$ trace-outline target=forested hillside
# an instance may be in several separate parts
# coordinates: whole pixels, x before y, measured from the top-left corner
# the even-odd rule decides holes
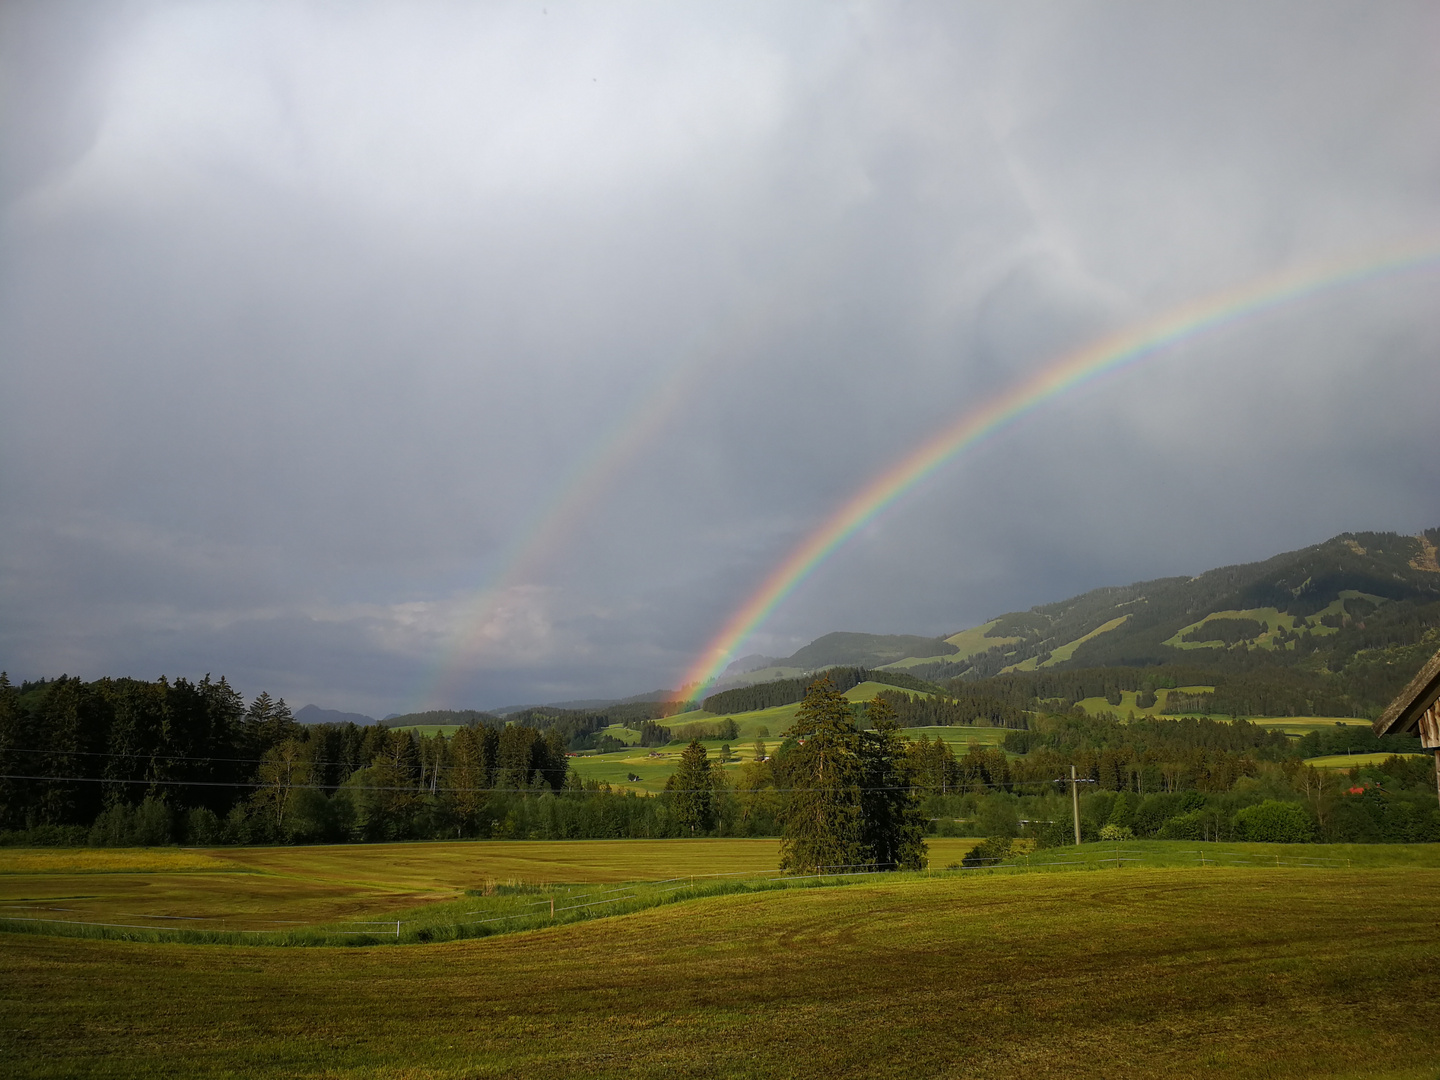
[[[1440,644],[1440,529],[1416,537],[1387,533],[1352,533],[1258,563],[1219,568],[1192,578],[1176,577],[1100,589],[1063,601],[1009,614],[945,639],[836,633],[823,637],[776,664],[732,679],[749,685],[712,694],[704,706],[716,714],[745,711],[799,701],[813,672],[828,669],[840,685],[858,668],[869,668],[868,678],[914,689],[927,686],[967,700],[960,710],[1013,727],[1015,710],[1068,709],[1084,699],[1103,698],[1119,709],[1122,693],[1137,693],[1140,708],[1158,705],[1170,713],[1234,716],[1324,716],[1373,718]],[[954,714],[953,706],[936,701],[924,707],[934,716]],[[919,714],[919,704],[901,705],[903,716]],[[912,685],[894,677],[903,675],[922,680]],[[936,643],[952,652],[941,657]]]
[[[1192,578],[1175,577],[1095,590],[1071,599],[1001,616],[978,639],[996,644],[954,660],[908,667],[909,672],[934,681],[957,677],[977,679],[1009,671],[1124,666],[1188,665],[1223,671],[1242,671],[1267,662],[1304,669],[1337,671],[1350,665],[1355,655],[1411,646],[1440,624],[1440,565],[1435,557],[1440,528],[1415,537],[1388,533],[1353,533],[1261,562],[1215,569]],[[1345,691],[1372,704],[1391,682],[1381,671],[1365,673],[1351,671]]]

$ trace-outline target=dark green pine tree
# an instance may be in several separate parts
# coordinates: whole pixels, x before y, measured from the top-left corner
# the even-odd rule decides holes
[[[262,756],[266,751],[288,739],[300,737],[303,733],[301,727],[294,719],[290,709],[283,698],[274,701],[267,692],[262,691],[251,705],[245,716],[244,725],[249,750],[257,756]]]
[[[26,747],[30,739],[24,715],[18,704],[18,694],[5,672],[0,672],[0,829],[23,827],[25,807],[27,802],[24,781],[3,778],[24,775],[29,771],[24,762],[29,755],[16,752]]]
[[[691,835],[708,833],[714,827],[715,813],[711,768],[706,749],[698,740],[693,740],[681,755],[677,770],[667,782],[665,789],[671,793],[672,806],[679,822]]]
[[[864,764],[864,789],[862,795],[865,845],[874,864],[881,869],[920,870],[927,864],[927,849],[924,837],[924,820],[920,812],[919,795],[908,759],[906,741],[900,735],[893,707],[881,696],[870,703],[867,714],[872,730],[863,732],[861,751]]]
[[[824,677],[810,684],[789,734],[795,742],[780,762],[786,796],[783,812],[780,869],[795,873],[811,873],[828,869],[843,872],[872,862],[866,846],[862,790],[865,772],[861,738],[847,699]]]
[[[51,778],[41,782],[37,800],[38,822],[45,824],[86,824],[93,820],[101,808],[99,785],[77,778],[93,776],[95,762],[101,761],[108,735],[110,711],[102,697],[76,677],[62,677],[50,684],[40,702],[37,730],[46,753],[40,756],[42,775]]]

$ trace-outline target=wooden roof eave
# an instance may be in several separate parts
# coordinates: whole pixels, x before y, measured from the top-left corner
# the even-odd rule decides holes
[[[1373,729],[1377,735],[1405,733],[1417,723],[1420,716],[1440,695],[1440,652],[1437,652],[1406,687],[1387,707],[1379,719],[1374,722]]]

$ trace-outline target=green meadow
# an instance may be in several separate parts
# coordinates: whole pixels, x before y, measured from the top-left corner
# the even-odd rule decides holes
[[[441,735],[447,738],[452,737],[457,731],[461,730],[462,725],[421,724],[397,727],[392,730],[407,731],[418,736],[433,737],[437,735]]]
[[[1203,619],[1183,627],[1162,644],[1183,650],[1225,648],[1225,642],[1218,640],[1182,640],[1187,636],[1199,630],[1209,621],[1221,619],[1252,620],[1264,624],[1265,630],[1255,640],[1259,647],[1269,649],[1290,647],[1276,643],[1275,637],[1281,632],[1292,633],[1299,631],[1307,631],[1314,636],[1326,636],[1338,633],[1338,628],[1323,625],[1321,621],[1325,616],[1344,616],[1346,600],[1364,600],[1377,606],[1386,603],[1386,598],[1354,590],[1341,590],[1333,601],[1307,618],[1281,612],[1273,607],[1218,611],[1207,614]]]
[[[945,641],[959,649],[958,653],[945,658],[956,661],[983,653],[996,646],[1003,646],[1018,643],[1022,638],[1005,636],[993,637],[987,636],[998,623],[999,619],[950,635]]]
[[[316,891],[304,917],[323,920],[358,895],[384,913],[423,920],[472,906],[539,907],[516,931],[463,940],[370,947],[171,943],[159,932],[134,941],[9,932],[0,951],[0,1060],[11,1077],[772,1077],[1047,1077],[1434,1078],[1440,958],[1432,911],[1440,874],[1437,846],[1137,844],[1042,850],[1000,871],[944,871],[779,885],[764,874],[774,868],[775,841],[485,842],[186,852],[99,852],[0,853],[0,885],[18,895],[96,890],[99,881],[135,877],[126,905],[170,879],[173,902],[223,903],[205,877],[250,890],[263,877]],[[606,902],[582,922],[548,921],[549,899],[565,897],[577,906],[628,890],[643,876],[654,901],[632,909]],[[932,867],[962,852],[963,840],[943,852],[932,842]],[[731,867],[735,882],[698,877]]]
[[[635,745],[625,750],[603,754],[589,753],[570,758],[571,767],[582,779],[611,784],[615,788],[650,793],[659,793],[677,766],[683,746],[672,744],[664,747],[644,748]],[[767,736],[755,735],[757,729],[776,730],[757,722],[747,722],[750,717],[788,712],[791,717],[783,722],[787,729],[797,706],[785,706],[735,716],[742,735],[728,742],[736,759],[723,766],[725,775],[734,783],[742,764],[755,758],[754,741],[760,737],[772,752],[780,742],[779,734]],[[904,729],[910,739],[937,738],[951,745],[957,753],[963,754],[972,741],[988,747],[1002,744],[1008,729],[974,726],[930,726]],[[719,756],[724,740],[701,739],[712,761],[712,768],[720,768]],[[638,739],[638,733],[626,733]]]
[[[1122,718],[1132,714],[1136,717],[1176,718],[1194,714],[1167,712],[1168,695],[1172,693],[1190,695],[1214,692],[1214,686],[1188,686],[1169,690],[1157,690],[1157,703],[1148,707],[1137,706],[1138,691],[1121,691],[1121,704],[1112,706],[1104,697],[1092,697],[1079,700],[1078,706],[1092,716],[1113,714]],[[1337,725],[1371,726],[1369,720],[1350,717],[1257,717],[1247,718],[1259,726],[1284,732],[1298,738],[1312,731]],[[1224,721],[1234,718],[1216,714],[1209,718]]]
[[[1394,755],[1387,752],[1342,755],[1329,755],[1305,759],[1305,764],[1318,768],[1345,770],[1353,768],[1379,765]],[[1398,755],[1404,757],[1419,757],[1423,755]]]

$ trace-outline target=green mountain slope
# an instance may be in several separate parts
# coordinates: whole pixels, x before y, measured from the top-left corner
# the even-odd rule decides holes
[[[1361,650],[1414,642],[1417,630],[1435,624],[1440,611],[1440,567],[1435,559],[1440,528],[1417,537],[1386,533],[1352,533],[1257,563],[1218,568],[1192,578],[1175,577],[1095,590],[1067,600],[1001,616],[982,628],[951,636],[950,641],[966,640],[968,656],[906,667],[923,678],[981,678],[1009,671],[1170,664],[1225,668],[1248,665],[1248,655],[1262,649],[1280,663],[1339,648],[1341,660]],[[981,653],[971,650],[986,639],[995,643]]]
[[[795,653],[784,662],[786,666],[810,670],[842,664],[869,667],[874,667],[910,658],[941,657],[955,654],[959,650],[942,639],[905,635],[882,635],[846,632],[835,632],[817,639]]]
[[[710,691],[714,692],[781,680],[798,679],[811,672],[834,667],[881,668],[902,668],[912,665],[960,658],[964,655],[956,646],[945,639],[912,635],[889,635],[846,632],[834,632],[816,639],[787,658],[753,655],[734,661]]]

